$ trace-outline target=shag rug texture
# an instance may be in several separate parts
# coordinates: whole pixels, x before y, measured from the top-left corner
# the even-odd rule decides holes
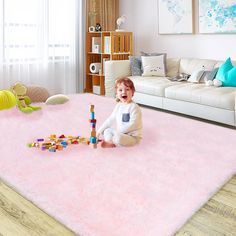
[[[16,109],[5,110],[0,112],[0,177],[22,194],[46,212],[57,219],[78,234],[84,236],[171,236],[236,172],[236,134],[235,130],[147,108],[142,108],[143,120],[143,139],[140,145],[128,148],[122,148],[104,149],[100,147],[92,149],[83,144],[72,145],[61,151],[54,153],[33,148],[28,148],[27,144],[38,138],[45,138],[52,134],[79,135],[89,137],[90,133],[89,117],[90,117],[89,105],[94,104],[98,127],[112,111],[115,105],[114,99],[88,94],[79,94],[70,96],[70,101],[62,105],[51,105],[40,104],[43,110],[28,114],[24,114]]]

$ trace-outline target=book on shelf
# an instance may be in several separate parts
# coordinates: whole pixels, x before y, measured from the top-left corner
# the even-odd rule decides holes
[[[100,90],[100,86],[96,85],[93,85],[93,93],[96,94],[100,95],[101,89]]]
[[[110,54],[111,52],[111,37],[109,36],[104,36],[104,53]]]
[[[103,73],[105,76],[105,62],[111,60],[108,58],[103,58]]]
[[[92,37],[92,52],[95,53],[101,53],[101,38],[99,37]]]

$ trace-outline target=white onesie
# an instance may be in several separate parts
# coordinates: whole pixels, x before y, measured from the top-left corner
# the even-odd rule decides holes
[[[105,142],[111,142],[118,146],[132,146],[140,142],[142,138],[142,115],[140,107],[133,101],[127,104],[119,102],[115,107],[112,113],[98,130],[98,134],[103,134]],[[111,126],[116,125],[115,129]]]

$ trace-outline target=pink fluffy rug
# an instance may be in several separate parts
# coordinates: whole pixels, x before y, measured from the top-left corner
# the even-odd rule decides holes
[[[236,134],[235,130],[214,125],[142,107],[144,128],[143,140],[139,146],[128,148],[105,149],[99,148],[94,150],[82,144],[70,146],[63,151],[54,153],[28,148],[26,144],[33,141],[37,138],[45,138],[51,134],[80,135],[88,136],[90,131],[89,116],[89,104],[94,103],[99,126],[111,112],[116,102],[112,99],[89,94],[71,95],[71,100],[66,104],[54,106],[47,106],[42,103],[42,110],[28,115],[22,113],[15,109],[0,111],[0,144],[0,177],[41,208],[69,227],[75,232],[84,236],[144,236],[166,236],[173,235],[225,182],[236,172]]]

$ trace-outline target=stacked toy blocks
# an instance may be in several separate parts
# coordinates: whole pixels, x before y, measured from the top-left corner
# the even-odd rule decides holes
[[[94,109],[94,105],[90,105],[90,121],[89,119],[91,127],[90,140],[90,147],[95,148],[97,148],[97,144],[96,129],[96,122]]]
[[[32,147],[39,148],[42,150],[47,150],[51,152],[61,151],[62,150],[66,148],[67,146],[82,143],[88,145],[93,148],[97,148],[97,143],[98,141],[96,135],[96,122],[94,109],[94,105],[90,105],[90,117],[89,121],[91,126],[90,138],[83,137],[79,136],[66,136],[63,134],[59,136],[59,137],[54,134],[50,135],[51,136],[46,139],[40,138],[35,141],[36,142],[30,143],[29,142],[28,147]]]

